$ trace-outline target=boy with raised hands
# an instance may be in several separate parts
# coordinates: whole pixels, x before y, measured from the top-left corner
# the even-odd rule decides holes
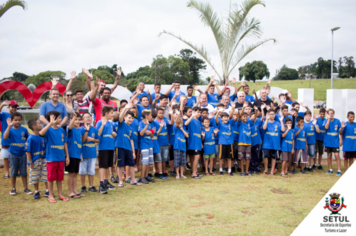
[[[157,131],[159,148],[160,148],[160,153],[162,161],[162,176],[168,179],[168,175],[166,171],[166,164],[169,160],[169,142],[168,127],[169,123],[168,119],[164,117],[165,110],[162,108],[158,108],[157,111],[157,116],[154,122],[159,125],[159,130]]]
[[[268,174],[268,157],[272,158],[272,162],[271,166],[272,166],[270,175],[273,176],[276,162],[279,158],[278,151],[280,150],[281,142],[281,132],[285,132],[285,127],[283,123],[283,117],[280,118],[279,121],[275,121],[275,111],[271,109],[268,112],[266,116],[266,120],[263,124],[263,128],[266,132],[265,131],[264,138],[262,148],[263,153],[264,171],[262,174],[264,175]]]
[[[65,133],[64,129],[58,127],[61,123],[61,114],[56,111],[51,111],[46,114],[46,118],[49,123],[39,132],[40,136],[44,137],[47,142],[46,147],[47,174],[49,196],[48,201],[51,203],[56,203],[56,200],[54,199],[53,188],[54,181],[56,181],[59,199],[63,201],[68,201],[69,199],[62,194],[62,184],[64,177],[64,172],[65,166],[68,166],[70,161],[67,145],[67,137]]]
[[[333,109],[328,109],[326,113],[326,115],[327,119],[325,120],[324,121],[323,125],[325,129],[326,134],[324,138],[324,143],[325,149],[327,153],[327,158],[329,170],[326,174],[331,174],[333,173],[332,166],[332,154],[333,152],[337,163],[337,166],[338,170],[336,176],[341,176],[341,162],[339,154],[340,148],[340,143],[339,132],[341,127],[341,123],[339,119],[334,118],[335,112]]]
[[[201,116],[201,108],[197,107],[193,107],[193,112],[189,119],[185,121],[185,125],[188,129],[189,136],[187,142],[188,142],[187,147],[187,154],[188,154],[191,161],[192,167],[192,178],[196,179],[200,179],[201,175],[197,172],[198,164],[200,156],[201,146],[202,142],[201,135],[201,121],[200,123],[199,119]]]
[[[345,173],[349,167],[353,164],[354,158],[356,158],[356,125],[354,122],[355,117],[355,113],[351,111],[349,111],[347,115],[348,121],[346,122],[342,122],[341,128],[340,131],[340,146],[344,145],[343,147],[344,157],[344,161]]]
[[[208,103],[215,107],[218,105],[219,101],[219,97],[221,93],[221,91],[217,85],[217,80],[216,82],[214,76],[211,76],[210,82],[206,88],[205,94],[206,93],[208,97]],[[218,93],[214,93],[215,89],[216,88]]]
[[[70,160],[69,165],[64,168],[68,173],[67,184],[68,182],[68,196],[72,198],[77,198],[84,197],[84,194],[77,191],[77,175],[79,172],[79,166],[81,161],[83,161],[82,152],[82,136],[80,128],[81,117],[79,113],[72,111],[72,117],[69,124],[67,128],[68,140],[68,151]]]
[[[294,131],[292,128],[292,121],[290,118],[286,118],[284,122],[285,124],[286,130],[282,135],[281,151],[282,161],[281,177],[286,177],[289,175],[288,170],[288,163],[291,162],[294,151],[294,138],[295,136]]]
[[[35,118],[28,121],[28,127],[32,130],[32,134],[30,134],[27,140],[25,145],[25,149],[27,157],[27,160],[30,165],[29,184],[34,185],[35,189],[35,193],[33,199],[40,199],[39,182],[41,181],[45,183],[46,188],[45,197],[49,197],[48,185],[47,180],[47,167],[45,157],[46,159],[46,144],[44,138],[39,135],[39,131],[41,131],[43,127],[38,118]]]
[[[121,174],[126,166],[130,167],[129,168],[129,174],[131,178],[131,185],[140,186],[142,184],[137,183],[135,177],[135,163],[134,159],[136,158],[134,143],[132,139],[133,132],[130,126],[134,119],[134,114],[130,111],[131,105],[129,102],[125,107],[120,113],[118,124],[118,132],[121,137],[115,140],[115,145],[117,160],[117,173],[119,173],[119,182],[118,187],[123,187],[123,175]]]
[[[223,161],[227,160],[228,166],[228,175],[233,177],[233,173],[231,171],[231,165],[232,167],[231,161],[234,157],[233,156],[233,141],[232,128],[234,120],[233,119],[229,120],[229,118],[233,116],[234,108],[230,110],[230,116],[227,112],[223,112],[224,108],[220,108],[217,112],[214,119],[217,125],[217,127],[219,131],[218,135],[219,153],[219,174],[223,176]]]
[[[91,125],[92,121],[92,117],[90,113],[86,112],[82,116],[84,126],[80,127],[81,134],[83,137],[83,144],[82,153],[83,161],[80,162],[79,167],[79,173],[82,185],[81,190],[82,193],[86,193],[87,191],[85,184],[85,176],[88,174],[89,183],[88,192],[99,192],[93,185],[95,173],[96,157],[97,157],[96,152],[96,143],[100,143],[100,137],[99,137],[97,129]]]
[[[9,147],[10,157],[9,157],[11,172],[11,180],[12,190],[10,191],[10,195],[16,195],[16,178],[19,171],[22,179],[24,189],[24,193],[28,194],[32,194],[32,191],[29,190],[27,184],[27,172],[26,159],[25,144],[27,139],[29,135],[27,129],[21,125],[22,117],[21,113],[15,112],[11,114],[11,119],[7,117],[7,127],[5,131],[3,136],[5,140],[9,140],[10,148]]]
[[[113,119],[113,107],[109,106],[103,106],[102,111],[102,116],[101,120],[97,122],[97,126],[98,134],[100,138],[99,145],[99,175],[100,183],[99,192],[103,194],[107,194],[107,190],[113,190],[117,188],[108,182],[109,177],[109,168],[113,167],[113,162],[115,146],[115,138],[117,134],[114,132],[114,128],[113,123],[109,121]]]

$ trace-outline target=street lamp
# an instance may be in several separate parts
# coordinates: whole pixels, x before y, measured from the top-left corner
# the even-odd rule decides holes
[[[332,29],[331,28],[332,36],[332,51],[331,66],[331,89],[333,89],[333,35],[334,31],[338,30],[339,28],[340,30],[340,27],[336,27]]]

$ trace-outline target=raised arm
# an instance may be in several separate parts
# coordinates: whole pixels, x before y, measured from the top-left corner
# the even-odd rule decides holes
[[[328,130],[329,129],[330,121],[330,117],[327,111],[326,114],[327,121],[325,125],[325,129]]]
[[[216,124],[219,124],[219,119],[218,118],[220,111],[221,110],[217,110],[216,114],[214,119],[215,119]]]
[[[161,134],[160,133],[165,123],[164,122],[163,120],[160,124],[160,126],[157,132],[157,136]]]
[[[169,94],[175,85],[175,83],[172,83],[171,87],[166,91],[165,95],[168,96],[169,96]],[[173,99],[172,98],[172,100],[173,100]]]
[[[54,125],[55,119],[54,115],[51,115],[50,118],[50,122],[47,121],[48,124],[39,132],[40,136],[44,137],[49,128],[49,126],[50,128],[53,123]]]
[[[14,123],[12,123],[10,118],[7,118],[6,123],[7,121],[7,125],[8,125],[3,137],[4,137],[4,138],[6,141],[9,137],[10,130],[13,124]]]
[[[1,111],[4,106],[8,106],[10,103],[10,102],[6,100],[6,101],[3,102],[0,106],[0,113]]]
[[[264,87],[266,90],[267,88],[271,83],[273,81],[269,80]]]
[[[193,87],[195,91],[197,91],[201,94],[205,93],[196,85],[193,86]]]
[[[115,72],[117,76],[116,77],[115,81],[112,88],[111,89],[111,95],[117,87],[120,81],[120,76],[121,78],[122,70],[120,66]]]
[[[280,120],[281,127],[281,131],[284,132],[285,131],[285,127],[283,121],[283,117],[280,117],[279,122]]]
[[[209,83],[206,88],[205,93],[208,94],[209,89],[212,83],[215,81],[214,76],[211,76],[210,82]]]
[[[72,116],[72,118],[70,122],[68,127],[68,131],[71,131],[74,125],[76,114],[71,108]]]
[[[76,73],[77,72],[73,71],[71,72],[71,76],[66,88],[66,90],[71,90],[71,86],[73,82],[73,81],[76,77]]]
[[[147,122],[147,123],[143,130],[140,131],[140,135],[143,136],[146,132],[149,125],[149,122]]]
[[[234,112],[235,108],[235,103],[232,103],[231,106],[230,114],[229,115],[229,119],[232,119],[233,117]]]
[[[267,128],[267,123],[270,121],[268,121],[270,117],[269,113],[267,113],[266,118],[266,119],[263,125],[263,129],[266,130]]]
[[[91,91],[89,95],[90,101],[95,102],[96,100],[97,93],[99,88],[99,81],[97,78],[96,83],[96,87],[93,89]],[[88,77],[91,78],[92,80],[92,77]],[[88,74],[90,74],[89,71]]]
[[[291,123],[289,126],[289,123],[287,129],[282,135],[282,137],[285,138],[288,133],[289,132],[291,128]]]
[[[236,78],[233,78],[232,81],[234,88],[234,95],[236,98],[238,90],[236,83]]]
[[[189,138],[189,134],[185,131],[183,127],[179,128],[181,129],[183,133],[186,138]]]
[[[191,121],[194,117],[194,115],[190,115],[192,116],[185,122],[185,126],[188,126]]]
[[[315,119],[313,122],[315,129],[317,133],[320,133],[320,130],[317,124],[317,122]],[[341,134],[341,133],[340,132],[340,134]]]
[[[122,123],[124,119],[124,117],[127,111],[131,108],[129,104],[127,104],[123,110],[123,112],[122,110],[119,116],[119,123]]]
[[[98,135],[101,136],[103,130],[105,125],[106,125],[107,121],[107,118],[106,117],[102,117],[101,119],[102,123],[98,131]]]
[[[218,86],[217,84],[217,80],[216,82],[215,80],[214,85],[217,90],[219,98],[221,95],[222,97],[222,95],[224,91],[221,91]],[[228,84],[228,80],[227,78],[227,82]]]
[[[341,136],[339,137],[341,137],[343,133],[343,129],[346,127],[346,123],[343,121],[341,125],[341,129],[340,129],[339,133]]]

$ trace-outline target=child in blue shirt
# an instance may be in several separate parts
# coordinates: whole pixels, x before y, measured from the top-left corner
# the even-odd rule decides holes
[[[115,133],[113,123],[109,121],[113,119],[114,115],[112,106],[102,106],[102,116],[101,120],[97,122],[97,128],[100,139],[98,147],[99,153],[99,177],[100,181],[99,192],[103,194],[107,194],[107,189],[112,190],[117,188],[108,182],[109,177],[109,168],[113,167],[113,163],[115,144],[115,138],[117,134]]]
[[[196,97],[197,96],[193,96],[193,88],[192,86],[188,86],[187,89],[187,101],[186,106],[194,107],[197,102]]]
[[[186,176],[184,176],[184,173],[186,165],[186,140],[189,136],[183,125],[183,121],[181,117],[177,115],[175,120],[174,129],[174,165],[176,172],[176,179],[180,179],[180,177],[186,180]]]
[[[317,133],[319,129],[318,128],[315,124],[316,124],[316,121],[314,122],[311,121],[312,116],[310,111],[306,111],[304,115],[305,122],[304,123],[304,127],[306,130],[306,139],[308,147],[307,151],[307,155],[309,160],[309,166],[310,167],[306,166],[306,170],[309,170],[309,172],[313,172],[313,169],[316,168],[315,151],[315,145],[316,141],[315,136],[316,138],[316,131]]]
[[[338,170],[336,176],[341,176],[341,163],[339,154],[340,148],[339,149],[340,144],[339,133],[341,127],[341,123],[339,119],[334,118],[335,112],[333,109],[328,109],[326,115],[327,119],[324,121],[323,126],[325,129],[324,143],[325,149],[327,153],[329,172],[328,170],[327,174],[331,174],[333,173],[332,166],[332,154],[333,152],[337,163],[337,166]]]
[[[316,136],[316,140],[315,153],[318,154],[318,165],[317,169],[319,170],[323,170],[323,168],[321,165],[322,156],[324,152],[324,143],[325,129],[323,125],[325,118],[326,120],[325,115],[326,111],[325,108],[321,108],[319,111],[319,116],[316,121],[315,127],[318,127],[319,131],[319,134],[317,131]]]
[[[343,146],[344,158],[344,162],[345,172],[346,172],[348,168],[353,162],[356,157],[356,125],[354,122],[355,116],[354,112],[350,111],[347,115],[348,121],[346,122],[342,122],[341,128],[340,131],[340,146],[344,145]]]
[[[139,139],[138,132],[138,127],[139,123],[137,119],[135,118],[136,116],[136,111],[135,107],[134,107],[129,110],[132,112],[133,112],[134,116],[135,119],[132,122],[130,126],[133,132],[131,137],[134,143],[135,153],[136,158],[135,161],[135,173],[139,172],[138,171],[139,158],[140,158],[139,146],[138,137]]]
[[[41,181],[45,183],[46,188],[45,197],[49,197],[48,185],[47,180],[47,167],[45,157],[46,144],[44,138],[39,135],[39,131],[41,131],[43,127],[38,118],[35,118],[28,121],[28,127],[32,130],[32,134],[30,134],[26,142],[25,147],[28,162],[30,165],[30,178],[29,184],[34,185],[35,189],[34,199],[40,199],[39,182]]]
[[[286,177],[289,175],[288,170],[288,165],[292,160],[292,156],[294,152],[294,132],[292,128],[292,120],[289,118],[284,119],[286,130],[282,135],[281,151],[282,161],[281,177]]]
[[[217,136],[218,130],[219,129],[214,129],[210,127],[210,122],[209,118],[205,117],[207,118],[203,118],[202,124],[203,122],[204,127],[201,133],[202,137],[204,153],[205,167],[205,175],[209,176],[210,175],[214,175],[216,174],[212,171],[213,165],[213,160],[215,157],[215,137]],[[210,171],[208,171],[209,163],[210,160]]]
[[[11,119],[7,117],[7,127],[5,132],[3,136],[5,140],[9,140],[10,147],[9,149],[10,155],[9,162],[10,160],[11,176],[11,181],[12,189],[9,193],[12,195],[16,195],[16,177],[19,171],[22,178],[24,189],[25,194],[32,194],[32,191],[29,190],[27,184],[27,172],[26,159],[25,146],[26,140],[29,135],[27,129],[21,125],[22,117],[21,113],[15,112],[11,114]]]
[[[260,158],[260,153],[262,146],[262,141],[260,132],[262,124],[262,122],[264,119],[264,105],[260,106],[262,107],[261,111],[262,111],[262,115],[261,117],[261,113],[258,109],[255,109],[255,113],[251,113],[251,116],[256,115],[257,117],[251,128],[251,159],[249,168],[251,174],[258,174],[259,170]]]
[[[168,127],[169,123],[168,119],[164,117],[165,110],[162,108],[158,108],[157,111],[157,116],[155,122],[161,126],[163,127],[158,135],[158,142],[160,150],[160,154],[162,159],[162,176],[167,178],[168,180],[168,175],[166,171],[166,164],[169,160],[169,132]]]
[[[295,142],[294,146],[295,152],[294,150],[293,167],[293,174],[296,174],[296,166],[300,160],[301,166],[301,171],[299,171],[303,174],[307,174],[306,173],[304,169],[305,164],[308,162],[307,151],[308,147],[306,139],[306,130],[304,126],[304,118],[300,116],[298,116],[297,121],[297,125],[294,129],[295,135]]]
[[[48,202],[55,203],[56,201],[54,198],[53,189],[54,181],[56,181],[59,199],[59,200],[64,201],[70,200],[62,194],[62,184],[64,177],[64,172],[65,166],[69,165],[69,161],[70,162],[67,144],[67,137],[65,133],[64,129],[58,127],[61,123],[61,114],[56,111],[51,111],[46,114],[46,119],[49,123],[39,132],[40,136],[45,138],[46,142],[46,151],[47,171],[47,175],[49,195]]]
[[[92,117],[90,113],[86,112],[82,115],[84,126],[80,127],[81,134],[83,137],[83,142],[82,153],[83,161],[80,162],[79,169],[79,173],[82,185],[81,190],[82,194],[87,192],[85,184],[85,177],[88,173],[89,185],[88,192],[98,192],[98,190],[93,186],[95,173],[96,157],[97,157],[96,152],[96,144],[100,141],[97,129],[91,125],[92,121]]]
[[[153,125],[156,131],[154,134],[153,138],[153,142],[154,146],[153,147],[153,151],[155,166],[155,172],[154,176],[159,178],[160,179],[168,179],[168,177],[163,176],[162,169],[162,159],[160,147],[158,139],[158,137],[160,134],[163,128],[165,123],[163,122],[160,123],[155,120],[157,116],[157,110],[152,110],[152,120],[150,121]]]

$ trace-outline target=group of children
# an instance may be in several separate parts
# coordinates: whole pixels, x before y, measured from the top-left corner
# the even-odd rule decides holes
[[[169,109],[169,120],[165,116],[166,108],[162,107],[155,109],[141,109],[139,115],[133,101],[141,94],[137,92],[127,104],[120,107],[119,112],[114,112],[113,106],[102,106],[102,119],[97,123],[96,127],[92,126],[92,117],[90,113],[80,114],[73,111],[70,123],[65,130],[60,127],[61,117],[59,112],[51,111],[46,114],[48,125],[42,125],[37,118],[28,121],[28,128],[32,130],[32,135],[21,125],[22,115],[14,111],[7,120],[7,127],[2,137],[10,142],[11,190],[9,195],[16,195],[16,176],[20,173],[26,194],[32,194],[27,185],[27,164],[30,168],[30,184],[35,186],[34,200],[40,198],[39,183],[44,182],[46,186],[46,196],[51,203],[56,202],[53,190],[56,181],[59,200],[67,201],[71,198],[83,198],[87,190],[85,186],[85,176],[88,175],[89,181],[88,191],[105,194],[109,190],[117,189],[109,181],[109,174],[116,171],[116,178],[110,178],[111,182],[118,182],[118,187],[124,187],[124,175],[131,185],[137,186],[154,182],[154,177],[168,180],[167,167],[171,169],[170,175],[178,179],[186,179],[186,170],[191,168],[191,178],[201,179],[203,175],[198,172],[199,161],[206,176],[215,175],[217,159],[219,160],[219,175],[223,175],[225,167],[230,177],[240,170],[242,176],[250,176],[259,172],[265,175],[274,175],[279,161],[282,160],[281,177],[290,176],[289,170],[295,175],[297,166],[301,165],[301,173],[312,172],[317,168],[322,170],[321,157],[325,149],[328,155],[328,174],[332,174],[332,153],[334,153],[338,167],[337,176],[341,176],[340,145],[344,145],[345,171],[356,156],[356,128],[353,111],[348,113],[348,122],[341,122],[334,117],[334,109],[320,109],[318,119],[313,121],[310,110],[299,116],[298,112],[289,114],[287,106],[282,106],[279,114],[265,105],[252,109],[246,101],[241,110],[236,109],[233,102],[228,114],[223,104],[218,104],[214,114],[196,104],[192,107],[173,104]],[[97,159],[98,156],[100,186],[98,191],[94,186],[94,178]],[[68,172],[68,197],[63,195],[62,186],[65,171]],[[139,163],[137,159],[141,159],[141,175],[139,179],[135,179],[135,167]],[[77,176],[79,172],[82,188],[77,192]],[[153,166],[155,174],[150,173],[151,166]],[[317,164],[315,154],[319,154]],[[262,162],[264,170],[259,169]]]

